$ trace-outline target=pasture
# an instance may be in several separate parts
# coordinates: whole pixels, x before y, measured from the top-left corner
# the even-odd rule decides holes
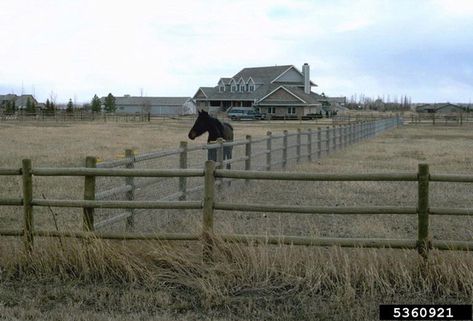
[[[0,247],[1,286],[0,293],[0,314],[10,319],[32,318],[81,320],[118,319],[223,319],[357,319],[376,320],[378,303],[471,303],[473,291],[472,255],[465,252],[435,252],[427,263],[412,250],[343,250],[336,248],[305,248],[286,246],[252,246],[218,243],[216,265],[203,266],[196,257],[196,249],[192,244],[173,245],[156,242],[130,242],[95,241],[87,246],[78,241],[64,243],[56,240],[41,241],[30,265],[20,253],[15,240],[3,238]],[[192,122],[143,124],[26,124],[0,124],[2,158],[0,167],[19,167],[22,158],[31,158],[36,166],[81,166],[86,155],[95,155],[103,159],[114,158],[126,148],[134,148],[140,152],[176,147],[186,136]],[[331,173],[415,172],[419,163],[428,163],[432,173],[473,174],[473,133],[469,127],[420,127],[406,126],[310,163],[303,162],[287,169],[304,172]],[[307,183],[254,181],[248,185],[234,184],[217,195],[220,199],[262,203],[328,206],[389,205],[415,206],[417,186],[409,183],[347,182],[329,182]],[[360,216],[267,214],[216,211],[216,228],[219,232],[353,237],[416,238],[416,219],[406,216],[382,215]],[[472,187],[468,184],[431,183],[431,206],[472,208]],[[469,218],[451,216],[431,219],[433,238],[471,240],[473,224]],[[144,222],[143,227],[170,231],[191,232],[200,229],[200,217],[191,211],[179,213],[164,210],[158,221]],[[249,134],[260,138],[269,130],[275,133],[300,127],[317,128],[317,123],[245,123],[234,123],[237,139]],[[82,195],[82,180],[69,179],[37,180],[35,188],[48,196]],[[60,230],[74,227],[78,220],[76,213],[55,209]],[[1,208],[0,224],[5,227],[20,224],[19,209]],[[2,181],[2,196],[16,197],[22,183],[14,177]],[[53,225],[51,213],[45,208],[36,223],[41,226]],[[193,144],[203,144],[204,137]]]

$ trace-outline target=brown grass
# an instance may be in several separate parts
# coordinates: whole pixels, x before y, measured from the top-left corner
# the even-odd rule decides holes
[[[434,251],[428,262],[424,262],[414,251],[392,250],[371,250],[277,246],[249,246],[223,243],[217,240],[215,265],[201,264],[199,244],[168,244],[156,242],[130,242],[55,240],[38,239],[32,259],[26,260],[17,241],[5,237],[0,250],[0,313],[5,319],[86,320],[139,320],[208,319],[221,320],[244,319],[302,320],[307,319],[336,320],[378,320],[378,303],[460,303],[471,304],[473,295],[472,255],[468,253]],[[471,173],[473,154],[471,128],[421,127],[406,127],[314,162],[293,165],[290,170],[324,172],[366,172],[415,171],[419,162],[430,163],[432,172]],[[247,189],[235,184],[217,197],[230,201],[281,204],[316,204],[321,206],[392,205],[415,206],[416,184],[384,183],[283,183],[253,182]],[[234,212],[216,212],[216,232],[262,233],[327,236],[390,237],[416,237],[415,220],[402,216],[319,216],[269,215]],[[467,184],[432,184],[432,206],[471,207],[471,187]],[[433,217],[432,237],[471,240],[472,219],[455,217]],[[159,225],[171,224],[170,229],[197,231],[201,228],[199,213],[182,213],[175,219],[175,213],[163,212],[169,217]],[[107,124],[111,141],[121,136],[133,142],[133,128]],[[256,125],[237,124],[239,133],[264,134],[267,128],[256,129]],[[77,125],[77,127],[90,126],[88,133],[103,130],[90,125]],[[7,133],[11,134],[26,129],[12,126]],[[168,129],[184,136],[187,126],[180,129]],[[78,136],[75,142],[85,139],[82,131],[74,131]],[[69,185],[63,185],[65,196]],[[178,142],[168,142],[173,148]],[[148,134],[154,130],[151,123]]]

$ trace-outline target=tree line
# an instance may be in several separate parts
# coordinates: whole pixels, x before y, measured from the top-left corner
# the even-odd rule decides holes
[[[115,98],[110,92],[105,98],[103,102],[99,97],[95,94],[91,100],[90,103],[86,103],[81,106],[76,106],[70,98],[67,104],[65,111],[71,113],[75,110],[79,109],[94,112],[101,112],[112,113],[116,111],[116,105]],[[9,114],[14,114],[18,111],[20,106],[16,106],[15,100],[7,101],[3,102],[1,107],[3,107],[4,113]],[[38,106],[35,102],[28,97],[24,108],[21,109],[28,113],[35,114],[38,110]],[[53,101],[48,98],[45,103],[44,108],[41,109],[43,113],[52,114],[58,109],[54,101]]]

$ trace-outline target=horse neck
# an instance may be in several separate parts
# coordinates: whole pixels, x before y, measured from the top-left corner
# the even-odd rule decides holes
[[[223,138],[223,129],[220,129],[219,126],[220,125],[218,120],[212,118],[211,120],[210,118],[208,132],[209,133],[208,138],[208,142],[217,140],[219,138]]]

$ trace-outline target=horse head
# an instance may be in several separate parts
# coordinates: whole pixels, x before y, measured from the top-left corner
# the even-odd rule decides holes
[[[209,123],[210,117],[208,113],[204,110],[200,111],[198,111],[198,116],[193,126],[189,132],[188,135],[189,139],[193,140],[207,131],[209,127]]]

